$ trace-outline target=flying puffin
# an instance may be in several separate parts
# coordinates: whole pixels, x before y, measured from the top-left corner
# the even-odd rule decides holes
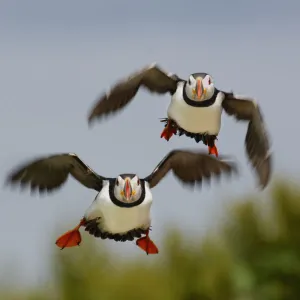
[[[148,254],[158,253],[157,247],[149,237],[149,232],[151,225],[150,209],[152,205],[152,195],[151,190],[171,171],[184,185],[189,186],[201,185],[202,180],[210,183],[212,177],[218,178],[222,173],[229,175],[237,172],[236,163],[225,159],[221,160],[200,152],[178,149],[170,152],[160,161],[151,174],[144,178],[140,178],[135,174],[120,174],[115,178],[103,177],[95,172],[74,153],[63,153],[35,159],[22,165],[11,171],[7,178],[6,184],[14,186],[19,183],[22,187],[30,187],[31,191],[40,193],[51,192],[60,188],[66,183],[70,174],[85,187],[96,190],[98,193],[93,201],[76,227],[59,237],[56,242],[57,246],[61,248],[77,246],[81,241],[80,227],[84,227],[89,234],[102,239],[111,239],[117,241],[132,241],[137,237],[136,244]]]
[[[101,95],[100,99],[97,100],[88,117],[89,125],[96,119],[100,119],[104,117],[117,112],[124,108],[134,97],[137,93],[140,87],[143,87],[152,93],[164,94],[168,92],[171,96],[171,100],[167,110],[167,118],[160,120],[166,123],[164,130],[161,134],[161,138],[165,138],[167,141],[171,138],[173,134],[184,135],[195,139],[197,143],[201,141],[208,146],[208,153],[218,156],[218,152],[215,142],[220,131],[221,127],[221,116],[223,108],[228,115],[234,116],[237,121],[248,121],[248,128],[245,140],[245,146],[248,158],[257,175],[260,187],[264,189],[270,180],[271,168],[271,155],[268,135],[265,128],[265,124],[259,107],[253,99],[249,98],[238,98],[231,92],[226,92],[216,89],[212,76],[207,73],[194,73],[189,76],[187,80],[183,80],[175,74],[168,74],[155,64],[153,64],[148,67],[136,72],[126,79],[118,82],[112,88],[109,93]]]

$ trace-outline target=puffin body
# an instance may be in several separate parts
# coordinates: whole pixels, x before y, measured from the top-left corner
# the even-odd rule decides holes
[[[186,81],[175,74],[171,74],[164,71],[155,63],[133,74],[126,79],[120,81],[113,86],[109,93],[104,94],[97,100],[88,117],[89,124],[96,119],[100,119],[120,111],[130,103],[141,87],[145,88],[152,93],[164,94],[168,93],[171,97],[167,112],[167,118],[160,120],[165,123],[165,127],[160,136],[168,141],[174,135],[185,135],[194,139],[198,143],[201,141],[208,146],[208,153],[218,156],[218,150],[215,144],[218,135],[221,129],[221,117],[223,110],[228,115],[233,117],[238,121],[243,121],[248,123],[247,131],[244,143],[248,159],[256,173],[259,185],[262,189],[266,187],[270,180],[272,165],[272,158],[270,148],[269,137],[266,131],[265,124],[259,105],[252,98],[238,97],[231,92],[221,91],[215,87],[213,78],[207,73],[192,73]]]
[[[23,187],[29,186],[32,192],[37,191],[41,193],[54,191],[62,186],[67,180],[70,175],[86,187],[98,191],[97,195],[76,227],[57,238],[56,245],[61,248],[77,246],[81,243],[81,235],[79,229],[83,226],[87,232],[95,237],[123,242],[136,240],[136,244],[148,254],[158,254],[158,249],[149,236],[149,232],[151,225],[152,189],[171,171],[183,185],[198,186],[205,180],[210,182],[212,177],[218,177],[222,174],[231,174],[237,171],[236,165],[232,162],[215,158],[204,153],[185,150],[173,150],[164,157],[149,175],[144,178],[140,178],[135,174],[121,174],[114,178],[101,176],[95,172],[74,153],[68,153],[58,154],[32,160],[13,170],[7,178],[7,184],[14,185],[18,183]]]
[[[190,102],[186,101],[183,96],[184,92],[183,90],[186,83],[180,80],[176,92],[172,95],[170,103],[167,110],[168,119],[175,121],[178,127],[182,128],[186,131],[190,133],[199,134],[218,135],[221,127],[222,102],[224,98],[224,94],[220,92],[215,95],[212,103],[212,101],[206,106],[197,106]]]
[[[152,204],[152,194],[148,182],[144,183],[142,200],[129,207],[117,205],[112,201],[110,194],[110,186],[114,183],[109,181],[104,181],[102,190],[98,194],[95,199],[85,213],[84,218],[87,221],[91,221],[99,218],[97,222],[97,226],[100,232],[107,233],[112,235],[117,234],[121,236],[126,237],[131,230],[147,230],[151,224],[150,211]]]

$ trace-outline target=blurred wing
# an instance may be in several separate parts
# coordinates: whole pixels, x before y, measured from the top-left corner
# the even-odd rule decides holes
[[[88,188],[100,191],[102,187],[102,182],[105,178],[97,174],[82,161],[76,154],[71,153],[69,154],[63,154],[55,155],[34,160],[16,168],[7,178],[7,184],[15,184],[19,183],[22,187],[30,186],[31,191],[38,190],[40,193],[47,192],[60,188],[67,180],[70,173],[75,179]]]
[[[133,98],[136,94],[140,87],[142,86],[148,89],[148,91],[157,93],[162,94],[169,92],[173,94],[177,88],[177,81],[180,79],[174,74],[169,76],[157,66],[152,66],[151,66],[131,75],[128,79],[121,81],[114,86],[109,93],[102,96],[97,101],[90,113],[88,118],[88,122],[91,123],[95,118],[99,119],[112,113],[116,113],[125,107]]]
[[[190,185],[201,184],[203,179],[210,181],[212,176],[219,177],[223,173],[232,173],[237,171],[236,166],[232,163],[226,162],[213,157],[205,153],[201,152],[194,152],[186,150],[174,150],[164,157],[151,174],[143,180],[148,181],[151,188],[155,187],[167,174],[171,169],[174,174],[182,183],[186,185]]]
[[[271,159],[269,138],[265,128],[265,124],[259,107],[252,99],[238,99],[231,93],[225,93],[225,98],[223,102],[223,107],[227,114],[234,116],[238,120],[249,121],[245,142],[246,151],[252,166],[255,170],[259,179],[260,187],[265,188],[270,179],[272,165]]]

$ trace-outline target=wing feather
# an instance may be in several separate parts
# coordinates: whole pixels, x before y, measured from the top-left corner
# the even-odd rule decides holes
[[[6,183],[12,185],[19,184],[24,188],[29,186],[32,192],[39,190],[40,194],[46,191],[50,192],[59,188],[65,183],[70,175],[87,188],[93,189],[100,191],[102,187],[102,182],[105,178],[96,173],[88,166],[74,153],[70,153],[66,154],[59,154],[32,160],[17,167],[7,176]]]
[[[138,72],[134,73],[125,80],[120,81],[115,84],[109,93],[103,95],[97,100],[88,116],[88,122],[91,123],[95,118],[99,119],[105,116],[118,112],[127,106],[134,97],[138,91],[141,86],[145,88],[150,92],[155,93],[164,94],[168,92],[173,94],[177,88],[177,81],[180,80],[176,75],[169,76],[166,72],[162,71],[162,69],[155,65],[151,65],[150,67],[144,68]]]
[[[173,150],[163,158],[151,174],[144,179],[149,182],[149,186],[153,188],[166,176],[169,171],[172,171],[176,178],[180,180],[185,185],[190,185],[194,186],[195,184],[200,185],[204,179],[208,182],[210,182],[212,177],[219,177],[223,173],[231,174],[237,171],[237,166],[233,163],[227,162],[224,160],[220,160],[202,152],[195,152],[187,150]]]
[[[228,115],[234,116],[237,121],[248,121],[248,127],[245,139],[245,145],[247,156],[259,179],[259,183],[262,189],[266,187],[270,179],[272,166],[272,162],[269,138],[260,108],[252,98],[238,98],[231,93],[225,93],[225,98],[223,102],[223,108]]]

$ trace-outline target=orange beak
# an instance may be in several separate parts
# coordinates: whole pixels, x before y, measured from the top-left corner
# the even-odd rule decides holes
[[[127,201],[130,201],[132,194],[132,189],[131,184],[129,179],[126,179],[125,182],[124,191],[124,195]]]
[[[200,99],[203,93],[202,81],[201,79],[197,79],[196,89],[196,93],[197,99]]]

